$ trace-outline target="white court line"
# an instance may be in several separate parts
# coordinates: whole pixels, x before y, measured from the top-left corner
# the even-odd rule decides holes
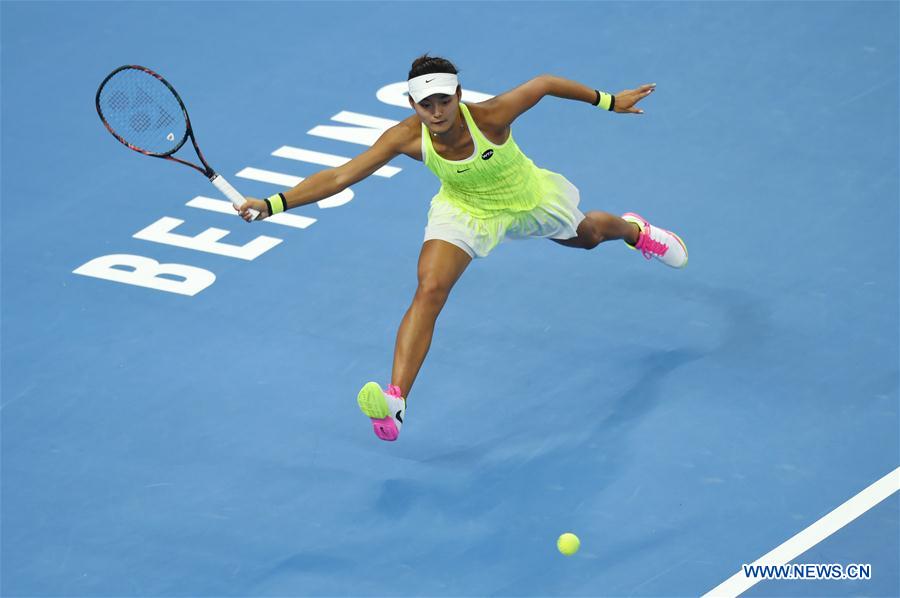
[[[900,466],[802,531],[754,562],[753,565],[785,565],[884,500],[900,489]],[[760,581],[762,577],[747,577],[741,570],[702,597],[736,597]]]
[[[247,167],[235,174],[238,177],[285,187],[294,187],[304,180],[303,177],[272,171],[250,167]]]
[[[350,161],[350,158],[342,156],[308,150],[290,146],[283,146],[271,153],[273,156],[327,166],[334,167],[338,167]],[[372,175],[389,178],[402,171],[400,168],[386,165],[373,172]]]

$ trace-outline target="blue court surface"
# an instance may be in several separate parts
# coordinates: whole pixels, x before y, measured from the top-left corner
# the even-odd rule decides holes
[[[2,596],[697,596],[708,592],[900,466],[898,403],[898,2],[435,3],[3,2],[2,21]],[[141,64],[159,71],[180,91],[209,162],[245,194],[260,198],[325,167],[321,154],[352,158],[389,125],[411,115],[402,91],[412,59],[427,51],[454,60],[466,91],[495,95],[546,72],[613,92],[656,81],[642,117],[611,114],[577,102],[548,97],[514,124],[515,141],[538,165],[563,174],[581,190],[581,209],[639,213],[681,235],[691,252],[687,269],[671,270],[613,241],[588,252],[537,239],[505,243],[465,271],[441,316],[397,443],[380,442],[356,404],[356,393],[368,379],[388,383],[396,331],[416,289],[416,265],[430,200],[439,182],[422,164],[404,157],[330,201],[289,212],[293,219],[246,224],[226,209],[216,189],[191,169],[130,152],[103,130],[93,98],[102,77],[121,64]],[[900,592],[900,501],[894,492],[790,561],[871,565],[871,580],[759,581],[746,596],[897,596]],[[581,550],[570,558],[556,552],[556,537],[567,530],[580,535]],[[136,275],[154,263],[190,266],[189,275]]]

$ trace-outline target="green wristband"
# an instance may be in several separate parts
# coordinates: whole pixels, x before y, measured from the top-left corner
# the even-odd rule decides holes
[[[611,94],[597,90],[594,91],[597,93],[597,99],[595,105],[599,107],[604,110],[610,111],[614,111],[615,101],[615,96]]]
[[[284,212],[287,208],[287,202],[282,192],[268,197],[265,201],[269,210],[269,216]]]

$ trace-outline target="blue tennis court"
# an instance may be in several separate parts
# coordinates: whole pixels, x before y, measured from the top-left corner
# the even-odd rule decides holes
[[[2,14],[2,596],[700,596],[714,589],[859,495],[871,502],[785,562],[869,566],[870,579],[766,580],[721,589],[717,596],[900,596],[900,472],[898,246],[900,184],[898,2],[531,2],[513,3],[301,2],[1,2]],[[548,97],[514,124],[515,140],[537,165],[563,174],[580,189],[582,210],[636,211],[682,235],[692,256],[685,270],[668,269],[615,242],[585,252],[542,240],[509,242],[471,265],[452,292],[410,400],[403,436],[395,444],[378,441],[354,399],[366,380],[389,381],[396,330],[416,288],[416,266],[429,204],[440,183],[422,164],[404,157],[330,201],[293,210],[283,220],[245,224],[204,178],[187,168],[137,155],[115,141],[98,120],[93,97],[103,76],[122,64],[141,64],[163,73],[184,98],[201,148],[211,164],[245,194],[262,198],[366,149],[384,129],[412,114],[402,93],[411,61],[426,52],[448,57],[459,67],[465,102],[500,93],[545,72],[614,92],[655,81],[643,117],[606,113],[577,102]],[[558,553],[555,539],[568,530],[580,536],[581,550],[569,558]],[[887,475],[890,489],[874,502],[866,490]]]

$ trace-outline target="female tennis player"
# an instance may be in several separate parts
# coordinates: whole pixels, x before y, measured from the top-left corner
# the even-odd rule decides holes
[[[415,60],[408,75],[409,103],[416,113],[388,130],[369,149],[343,165],[318,172],[291,189],[262,200],[250,198],[238,209],[244,220],[251,221],[250,208],[260,212],[259,219],[327,198],[362,180],[402,153],[424,163],[441,180],[441,188],[432,200],[418,265],[418,286],[411,305],[402,320],[397,336],[390,384],[383,390],[377,382],[366,383],[358,395],[358,405],[371,422],[378,439],[396,441],[406,416],[406,400],[429,349],[437,317],[448,299],[449,292],[473,258],[484,258],[501,242],[508,239],[547,238],[569,247],[592,249],[604,241],[620,239],[649,259],[654,258],[668,266],[682,269],[688,261],[686,246],[676,234],[656,226],[633,212],[619,217],[600,211],[580,212],[578,189],[561,175],[537,167],[518,147],[511,133],[512,122],[548,95],[577,101],[621,114],[643,114],[635,105],[654,91],[656,84],[648,84],[612,95],[557,76],[542,75],[485,102],[462,104],[456,67],[446,59],[425,55]]]

